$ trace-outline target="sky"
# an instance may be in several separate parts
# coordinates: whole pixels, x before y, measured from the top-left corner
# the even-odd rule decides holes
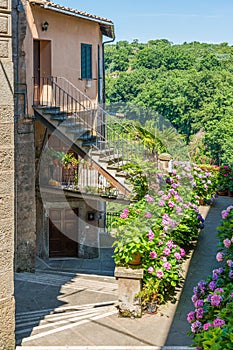
[[[233,46],[233,0],[55,0],[53,2],[66,6],[110,19],[114,22],[116,37],[116,41],[126,40],[130,42],[137,38],[141,42],[145,42],[156,39],[167,39],[175,44],[180,44],[184,42],[189,42],[196,41],[210,43],[214,43],[227,42]]]

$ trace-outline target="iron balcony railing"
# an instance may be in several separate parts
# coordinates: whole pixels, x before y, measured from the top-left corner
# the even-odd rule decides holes
[[[144,159],[148,157],[148,150],[123,124],[119,118],[111,115],[89,98],[85,94],[66,79],[61,77],[44,77],[39,80],[34,78],[34,92],[33,101],[34,107],[43,106],[58,108],[59,113],[63,113],[65,119],[71,122],[72,129],[78,134],[88,130],[89,132],[89,137],[94,136],[90,143],[90,150],[89,155],[100,152],[102,159],[111,160],[117,167],[127,162],[137,161],[138,157]]]

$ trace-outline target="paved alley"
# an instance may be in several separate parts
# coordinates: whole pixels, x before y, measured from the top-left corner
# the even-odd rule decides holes
[[[159,312],[154,315],[146,314],[140,319],[119,318],[117,312],[117,281],[112,277],[55,271],[39,271],[34,274],[28,273],[15,274],[16,320],[16,330],[17,350],[25,349],[48,350],[68,349],[73,350],[96,349],[100,350],[109,349],[120,349],[124,350],[131,349],[146,350],[167,349],[188,349],[191,345],[191,339],[186,334],[189,328],[186,318],[187,313],[192,309],[191,299],[193,288],[201,279],[205,279],[217,264],[215,258],[217,246],[216,229],[220,222],[222,210],[233,203],[233,198],[227,197],[218,197],[210,209],[206,207],[201,207],[201,212],[206,218],[205,228],[201,231],[196,249],[190,258],[186,260],[184,268],[186,276],[183,290],[178,294],[176,303],[169,303],[159,308]]]

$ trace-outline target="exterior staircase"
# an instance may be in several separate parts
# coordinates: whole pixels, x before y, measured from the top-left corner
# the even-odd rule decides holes
[[[71,149],[84,159],[90,161],[94,169],[105,178],[112,187],[117,189],[119,194],[125,198],[129,198],[132,191],[132,186],[129,181],[130,175],[121,169],[121,166],[132,160],[136,155],[143,157],[145,153],[144,147],[131,136],[123,127],[117,118],[109,114],[96,104],[72,84],[64,78],[50,78],[43,78],[36,90],[34,90],[34,105],[35,117]],[[38,97],[38,90],[40,92]]]

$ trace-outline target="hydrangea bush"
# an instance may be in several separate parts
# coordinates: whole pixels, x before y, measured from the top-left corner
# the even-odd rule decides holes
[[[159,173],[157,178],[158,180],[159,189],[152,194],[148,195],[124,209],[115,223],[116,232],[114,245],[115,247],[114,256],[116,265],[121,266],[128,266],[132,261],[135,253],[141,252],[141,266],[144,270],[143,289],[147,291],[150,284],[151,299],[156,294],[160,302],[171,298],[182,278],[182,263],[186,255],[186,250],[189,249],[190,243],[197,239],[198,230],[204,226],[204,221],[199,213],[192,187],[193,177],[190,166],[186,164],[178,164],[173,170],[169,177],[165,178]],[[142,292],[142,296],[148,298],[148,294],[147,296]]]
[[[189,312],[187,316],[187,320],[190,324],[190,330],[189,334],[193,336],[193,344],[197,350],[204,350],[211,349],[215,350],[232,349],[233,339],[233,206],[229,206],[226,210],[222,211],[222,222],[218,229],[218,235],[220,239],[219,248],[216,257],[217,262],[222,266],[213,270],[212,275],[207,277],[206,281],[200,281],[193,291],[192,301],[194,305],[194,310]]]

